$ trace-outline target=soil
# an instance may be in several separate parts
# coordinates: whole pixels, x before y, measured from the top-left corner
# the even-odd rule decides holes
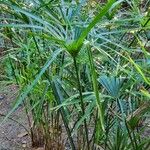
[[[29,129],[27,119],[25,116],[25,111],[21,105],[3,124],[2,122],[5,117],[5,116],[12,108],[14,101],[14,100],[17,95],[17,91],[18,89],[16,85],[12,85],[8,87],[7,88],[7,89],[1,92],[0,95],[0,150],[31,150],[31,142],[30,138],[25,129]]]
[[[19,89],[16,85],[12,85],[8,86],[7,87],[2,89],[2,87],[0,84],[0,150],[44,150],[44,148],[42,147],[36,148],[32,148],[31,144],[31,140],[26,130],[28,130],[30,129],[28,125],[28,120],[23,106],[20,105],[18,109],[13,112],[5,122],[4,119],[7,114],[8,114],[13,107],[15,100],[17,96],[18,90]],[[70,147],[66,144],[66,150]],[[65,133],[64,131],[63,133]]]

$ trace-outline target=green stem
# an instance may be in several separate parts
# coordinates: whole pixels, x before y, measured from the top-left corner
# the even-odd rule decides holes
[[[135,149],[138,149],[137,139],[135,135],[134,131],[132,131],[133,138],[135,145]]]
[[[131,142],[133,149],[133,150],[137,150],[135,148],[134,142],[131,135],[128,125],[127,121],[125,119],[125,123],[128,134],[131,141]]]
[[[101,104],[99,93],[97,81],[97,76],[94,65],[94,62],[90,48],[88,51],[89,57],[90,65],[92,76],[93,88],[95,93],[97,106],[98,108],[99,115],[100,123],[101,126],[103,131],[105,131],[104,124],[104,119],[103,121],[104,117],[103,115],[102,111],[103,113],[102,108],[102,102]]]
[[[62,119],[64,123],[65,128],[68,135],[68,139],[69,139],[72,150],[76,150],[76,149],[73,139],[71,135],[71,132],[69,127],[67,118],[65,117],[67,116],[65,111],[63,106],[62,108],[61,106],[60,110],[60,114],[61,112]],[[61,103],[63,100],[63,98],[61,94],[60,95],[60,90],[56,82],[54,81],[53,80],[52,85],[54,94],[56,101],[57,99],[57,104],[59,105],[63,104]]]
[[[82,113],[82,117],[85,113],[84,103],[83,100],[82,89],[80,81],[80,77],[79,76],[77,64],[76,59],[76,57],[73,57],[74,64],[76,73],[77,80],[79,93],[81,105]],[[87,126],[86,119],[84,119],[84,123],[86,138],[87,146],[87,150],[90,150],[89,141],[88,134],[88,130]]]

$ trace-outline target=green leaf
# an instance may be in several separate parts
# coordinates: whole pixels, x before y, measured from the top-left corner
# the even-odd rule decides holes
[[[146,89],[141,89],[141,93],[145,96],[149,98],[150,98],[150,94],[149,91],[145,90]]]
[[[67,45],[66,44],[67,50],[74,58],[76,55],[77,55],[81,48],[86,37],[94,26],[102,19],[102,17],[106,15],[106,14],[109,10],[116,0],[109,0],[107,4],[105,5],[106,6],[101,9],[103,10],[100,10],[99,14],[95,17],[91,23],[89,23],[88,27],[85,28],[82,32],[79,38],[75,41],[73,41]]]
[[[80,45],[82,45],[84,40],[93,27],[102,19],[102,17],[106,15],[106,14],[109,10],[116,0],[109,0],[105,7],[100,10],[99,14],[95,17],[93,21],[89,24],[87,28],[85,28],[81,34],[80,38],[77,40],[77,46],[78,48],[82,46]]]
[[[33,89],[34,87],[37,83],[41,77],[47,69],[52,63],[52,62],[56,60],[56,58],[62,51],[63,50],[59,49],[58,50],[53,52],[53,53],[46,63],[45,64],[43,68],[41,69],[40,73],[36,76],[35,80],[24,89],[18,98],[14,106],[11,111],[7,114],[2,123],[14,112],[23,101],[27,96]]]
[[[128,55],[130,63],[133,64],[138,73],[140,74],[145,82],[146,83],[149,85],[150,85],[150,83],[149,79],[145,76],[139,65],[135,63],[133,59],[129,56]]]
[[[105,74],[103,77],[102,75],[99,79],[99,81],[102,85],[108,92],[110,95],[116,98],[119,97],[120,90],[122,83],[122,82],[119,78],[113,77],[107,77]]]
[[[88,118],[89,116],[90,118],[90,115],[93,111],[96,104],[96,101],[93,101],[90,103],[89,104],[86,108],[85,113],[81,118],[76,124],[74,128],[73,127],[72,137],[78,129],[84,122],[84,120]]]

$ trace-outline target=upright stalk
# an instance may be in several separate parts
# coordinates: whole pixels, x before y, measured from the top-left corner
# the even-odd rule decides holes
[[[133,150],[136,150],[133,139],[132,138],[128,125],[127,121],[125,119],[125,123],[128,134],[131,141],[131,144],[133,148]]]
[[[73,139],[71,135],[71,133],[68,123],[68,121],[66,117],[66,113],[63,106],[62,108],[61,106],[60,110],[60,114],[61,112],[62,119],[64,123],[65,128],[68,135],[68,139],[69,139],[72,150],[76,150],[76,149]],[[61,103],[63,100],[63,98],[61,94],[60,95],[60,90],[56,82],[54,81],[53,80],[52,85],[55,98],[57,101],[58,105],[59,105],[63,104]]]
[[[92,77],[93,87],[96,98],[96,102],[98,109],[98,113],[99,111],[98,116],[99,114],[100,123],[102,130],[105,131],[104,124],[104,115],[102,109],[102,104],[100,99],[98,87],[97,80],[97,76],[96,71],[94,66],[94,62],[91,50],[89,49],[88,48],[88,52],[90,64],[91,73]]]
[[[82,112],[82,117],[85,113],[85,111],[83,99],[82,90],[81,86],[80,79],[78,71],[78,65],[77,67],[76,57],[73,57],[74,64],[76,73],[78,87],[80,99],[80,101]],[[86,137],[87,146],[87,150],[90,150],[89,141],[88,134],[88,130],[87,126],[86,119],[84,119],[84,125]]]

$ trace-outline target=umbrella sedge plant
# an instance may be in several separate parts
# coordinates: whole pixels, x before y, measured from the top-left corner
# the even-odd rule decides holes
[[[150,73],[144,69],[148,67],[148,63],[143,63],[145,59],[148,60],[149,56],[147,49],[148,45],[143,45],[141,41],[148,39],[149,19],[149,11],[146,5],[140,5],[140,0],[134,0],[130,2],[126,0],[109,0],[104,3],[100,3],[95,1],[90,2],[85,0],[77,1],[45,1],[41,0],[33,1],[25,1],[1,0],[0,5],[2,14],[0,26],[2,30],[2,36],[5,41],[5,49],[9,50],[2,58],[3,63],[7,62],[11,72],[7,79],[13,79],[13,82],[19,85],[20,91],[12,109],[5,118],[4,122],[22,103],[25,108],[29,123],[32,143],[32,147],[39,147],[43,146],[45,150],[56,149],[64,149],[69,142],[69,148],[74,150],[79,149],[85,149],[89,150],[94,149],[125,149],[123,150],[131,149],[136,150],[142,147],[149,148],[149,139],[142,139],[142,134],[139,130],[139,122],[149,110],[146,104],[141,101],[146,99],[150,96],[146,88],[137,92],[138,87],[149,83],[147,76]],[[145,4],[150,4],[147,0]],[[143,9],[146,13],[142,13]]]

